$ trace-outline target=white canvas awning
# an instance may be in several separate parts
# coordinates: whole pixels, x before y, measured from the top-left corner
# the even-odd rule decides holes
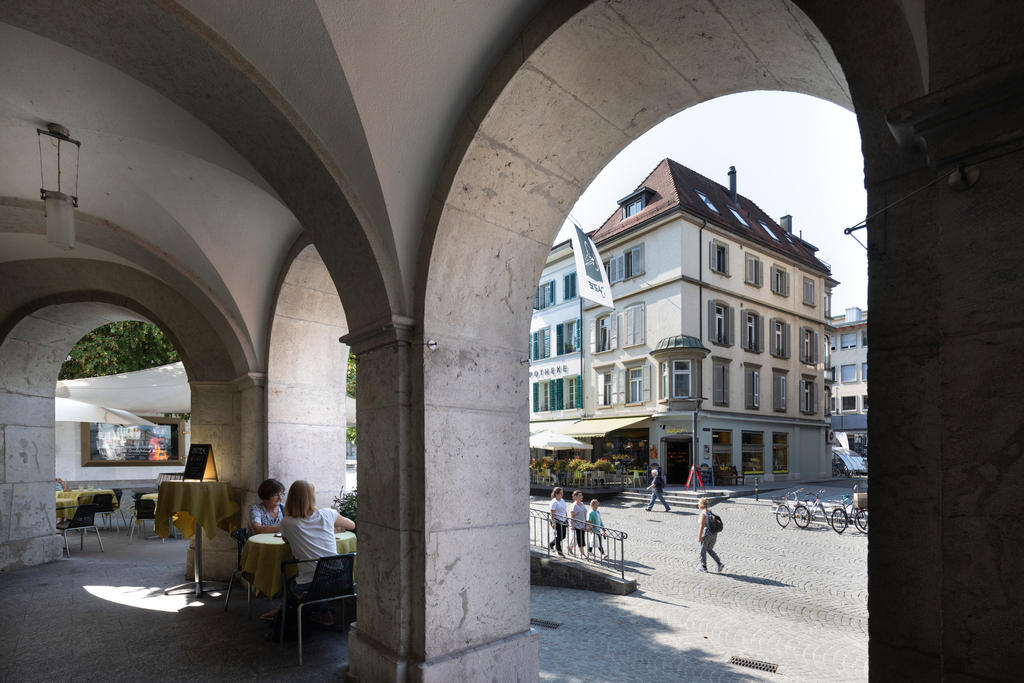
[[[531,448],[535,448],[552,451],[578,449],[589,450],[593,448],[592,445],[582,442],[572,437],[549,431],[545,431],[530,436],[529,441]]]
[[[57,381],[55,397],[72,399],[101,406],[111,406],[137,414],[158,416],[175,413],[187,413],[191,411],[191,392],[187,376],[182,363],[178,362],[141,371],[82,379]],[[356,399],[345,396],[346,425],[351,427],[356,425]]]
[[[143,415],[160,415],[174,413],[186,413],[191,411],[191,394],[187,376],[181,362],[134,372],[80,379],[58,381],[55,395],[59,398],[67,398],[100,406],[109,406]]]
[[[55,421],[100,423],[126,425],[154,425],[155,423],[124,410],[114,409],[66,398],[55,397]]]

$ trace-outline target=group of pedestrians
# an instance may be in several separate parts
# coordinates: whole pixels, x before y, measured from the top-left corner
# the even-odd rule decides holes
[[[586,559],[589,553],[594,553],[595,549],[602,559],[607,559],[608,555],[603,547],[603,539],[608,536],[599,511],[599,501],[595,498],[590,501],[589,510],[583,503],[583,493],[577,489],[572,495],[572,501],[569,505],[563,499],[564,493],[562,487],[554,487],[549,510],[549,519],[555,533],[554,538],[549,544],[549,548],[556,550],[560,556],[565,557],[562,548],[562,543],[566,538],[570,525],[574,534],[569,539],[567,551],[574,556],[578,550],[581,558]],[[588,545],[587,540],[588,534],[592,542]]]
[[[570,524],[574,535],[569,539],[568,550],[573,555],[578,548],[581,558],[586,559],[596,546],[603,559],[608,559],[601,539],[608,537],[598,509],[600,504],[596,498],[591,500],[589,512],[583,502],[583,494],[580,490],[573,491],[571,504],[563,501],[563,488],[557,485],[552,492],[549,510],[549,520],[555,536],[548,546],[564,558],[562,543],[566,538]],[[711,522],[713,515],[708,508],[708,499],[703,497],[698,501],[699,519],[698,535],[700,571],[707,572],[707,559],[709,555],[716,562],[719,573],[724,569],[724,564],[714,550],[718,535]],[[654,466],[651,470],[650,482],[646,489],[652,491],[646,511],[650,512],[656,500],[660,500],[667,512],[672,509],[664,499],[665,482],[658,468]],[[589,533],[594,542],[589,545],[585,542]]]

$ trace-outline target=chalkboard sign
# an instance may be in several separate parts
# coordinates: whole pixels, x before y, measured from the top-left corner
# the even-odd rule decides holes
[[[191,444],[182,478],[186,481],[216,481],[217,477],[212,446],[211,444]]]

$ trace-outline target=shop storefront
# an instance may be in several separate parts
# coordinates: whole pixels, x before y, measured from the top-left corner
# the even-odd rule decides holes
[[[649,420],[647,416],[584,419],[560,430],[563,433],[578,439],[589,440],[594,447],[589,456],[594,461],[603,458],[611,460],[619,471],[646,468],[650,459]]]
[[[784,480],[818,475],[824,445],[824,427],[765,421],[736,420],[708,417],[703,423],[710,438],[711,462],[716,471],[727,470],[733,467],[751,483],[755,477],[763,481]]]
[[[686,484],[697,451],[693,434],[693,414],[676,416],[660,416],[657,422],[652,425],[651,438],[656,450],[652,459],[657,461],[661,467],[667,484],[673,486]]]

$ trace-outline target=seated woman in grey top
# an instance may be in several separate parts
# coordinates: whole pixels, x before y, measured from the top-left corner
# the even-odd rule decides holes
[[[284,507],[283,502],[285,488],[281,482],[275,479],[268,479],[261,483],[257,491],[262,503],[255,504],[250,507],[250,529],[253,534],[266,533],[277,533],[280,529],[280,523],[283,516]]]

